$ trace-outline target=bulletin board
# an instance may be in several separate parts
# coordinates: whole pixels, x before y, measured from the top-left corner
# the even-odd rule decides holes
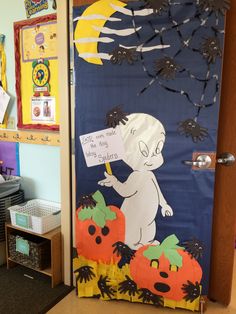
[[[58,90],[58,70],[57,47],[57,22],[55,13],[34,19],[21,21],[14,24],[15,44],[15,62],[17,103],[18,117],[18,128],[25,129],[35,129],[55,131],[59,130],[60,111],[59,107]]]

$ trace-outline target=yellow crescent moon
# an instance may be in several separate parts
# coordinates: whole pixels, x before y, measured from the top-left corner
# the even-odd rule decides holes
[[[100,34],[100,31],[95,29],[94,27],[102,28],[105,24],[107,20],[101,19],[88,20],[84,19],[80,19],[77,23],[74,33],[74,38],[76,47],[79,54],[87,53],[98,54],[98,42],[84,42],[76,43],[76,41],[85,38],[99,38]],[[94,15],[100,15],[104,16],[108,19],[116,12],[110,4],[114,4],[116,6],[125,7],[127,4],[117,0],[100,0],[91,5],[83,12],[82,17]],[[100,58],[84,58],[87,62],[99,65],[104,64]]]

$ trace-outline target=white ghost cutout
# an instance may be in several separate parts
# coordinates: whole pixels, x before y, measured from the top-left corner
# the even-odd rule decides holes
[[[154,174],[152,170],[158,169],[164,162],[162,151],[165,141],[165,129],[159,120],[150,115],[141,113],[127,115],[128,120],[125,125],[119,126],[124,144],[125,152],[125,156],[123,160],[127,165],[131,167],[133,171],[124,183],[120,182],[114,175],[110,175],[105,172],[105,179],[98,182],[100,186],[113,187],[116,192],[124,198],[121,209],[125,216],[126,221],[125,242],[130,248],[135,250],[144,245],[152,243],[159,244],[159,242],[154,240],[156,232],[156,224],[155,219],[159,205],[161,206],[161,212],[163,216],[173,216],[173,209],[168,205],[164,197]]]

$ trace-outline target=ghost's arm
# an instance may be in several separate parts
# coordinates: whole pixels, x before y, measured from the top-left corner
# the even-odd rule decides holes
[[[157,190],[157,191],[159,198],[159,203],[161,207],[162,216],[164,217],[167,216],[173,216],[173,211],[171,207],[167,204],[167,202],[164,197],[162,193],[159,185],[156,180],[153,180],[153,182]]]
[[[123,183],[118,180],[114,175],[110,175],[105,172],[104,174],[106,178],[105,179],[98,182],[99,185],[109,187],[113,187],[116,192],[123,197],[126,198],[130,197],[136,194],[137,192],[136,188],[135,187],[136,185],[134,181],[135,181],[132,175],[132,173],[129,177],[126,182]]]

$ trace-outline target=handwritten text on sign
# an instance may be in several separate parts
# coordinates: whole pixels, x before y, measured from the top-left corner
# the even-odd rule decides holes
[[[123,159],[124,157],[124,150],[122,138],[120,132],[118,128],[114,129],[110,128],[104,130],[80,136],[80,139],[83,151],[87,166],[89,167],[98,165]]]

